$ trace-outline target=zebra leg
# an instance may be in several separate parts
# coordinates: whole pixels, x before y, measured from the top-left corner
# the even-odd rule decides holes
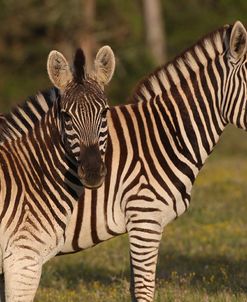
[[[41,275],[42,263],[39,257],[34,257],[28,254],[29,250],[24,254],[20,255],[12,252],[9,256],[5,257],[4,262],[5,288],[5,292],[6,302],[15,302],[19,301],[32,302],[38,287]]]
[[[127,230],[129,235],[130,249],[131,280],[131,284],[130,289],[132,300],[134,302],[149,302],[153,301],[154,296],[155,284],[155,279],[156,267],[158,255],[158,251],[163,229],[160,224],[156,221],[151,219],[139,219],[134,214],[135,218],[128,221],[127,226]]]

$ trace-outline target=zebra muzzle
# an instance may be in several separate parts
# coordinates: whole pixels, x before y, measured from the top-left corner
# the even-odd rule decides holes
[[[101,186],[102,185],[106,175],[106,167],[104,162],[101,157],[101,154],[99,148],[97,144],[93,144],[95,145],[86,146],[88,147],[82,145],[81,148],[80,159],[78,167],[78,175],[82,184],[86,187],[91,189],[95,189]]]
[[[105,178],[107,171],[105,164],[101,157],[101,155],[99,149],[97,145],[92,145],[94,146],[85,147],[81,149],[81,152],[80,161],[78,165],[78,175],[80,179],[80,180],[84,186],[91,189],[95,189],[101,186]]]
[[[87,188],[92,189],[96,189],[100,187],[103,184],[107,171],[105,164],[102,162],[99,169],[95,170],[89,169],[91,170],[86,169],[81,165],[78,166],[78,175],[82,184]]]

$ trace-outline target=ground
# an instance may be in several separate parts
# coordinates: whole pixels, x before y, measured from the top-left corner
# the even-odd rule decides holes
[[[207,302],[240,302],[247,301],[247,134],[242,131],[230,127],[224,134],[221,140],[200,174],[193,189],[191,205],[188,211],[166,228],[161,245],[157,275],[156,302]],[[129,264],[128,241],[126,236],[121,236],[100,245],[94,248],[77,254],[59,257],[53,259],[45,265],[40,286],[35,301],[44,302],[84,302],[129,302]]]

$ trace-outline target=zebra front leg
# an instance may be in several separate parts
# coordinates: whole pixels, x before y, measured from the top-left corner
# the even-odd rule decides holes
[[[149,302],[153,301],[155,288],[155,277],[159,246],[162,235],[163,230],[160,224],[156,220],[148,219],[149,218],[143,219],[143,217],[139,220],[137,216],[133,215],[135,218],[129,220],[127,224],[127,230],[129,235],[130,249],[131,280],[130,290],[133,302]]]
[[[28,302],[32,302],[36,293],[39,283],[41,275],[42,267],[42,263],[40,258],[35,256],[31,255],[30,250],[26,250],[28,251],[17,254],[13,251],[9,256],[5,257],[4,262],[5,291],[5,296],[6,302],[17,302],[23,301]]]

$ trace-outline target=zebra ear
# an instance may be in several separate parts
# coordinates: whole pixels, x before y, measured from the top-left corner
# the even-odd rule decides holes
[[[104,86],[109,83],[113,75],[115,68],[115,58],[114,54],[112,50],[109,46],[102,46],[104,47],[100,48],[96,56],[96,58],[94,64],[94,77],[97,82],[102,86]]]
[[[68,84],[68,83],[72,81],[73,77],[71,70],[67,61],[63,55],[59,52],[55,50],[54,50],[52,51],[51,51],[48,57],[47,64],[47,69],[49,77],[54,86],[63,91]]]
[[[240,21],[236,21],[232,29],[230,39],[230,53],[233,58],[237,60],[241,58],[246,52],[247,50],[247,33],[245,28],[241,22]]]

